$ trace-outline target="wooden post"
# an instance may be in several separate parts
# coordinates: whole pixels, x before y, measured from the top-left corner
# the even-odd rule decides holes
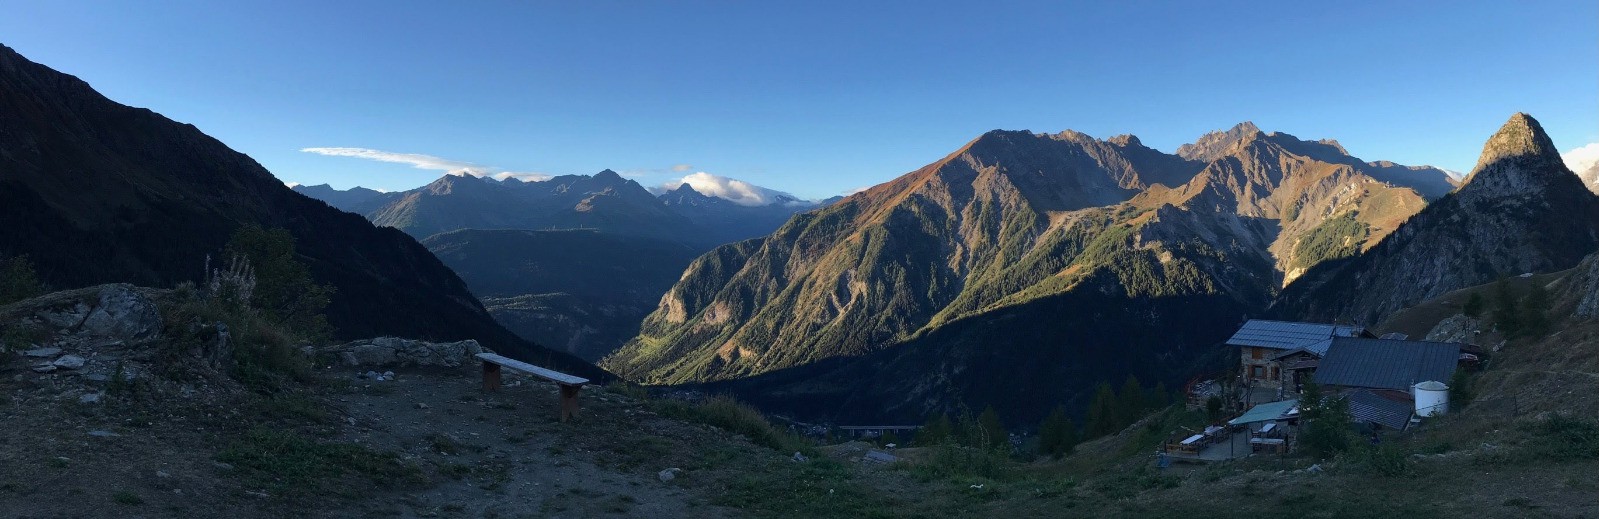
[[[482,361],[483,385],[483,391],[494,391],[499,388],[501,381],[501,368],[498,364],[487,361]]]
[[[559,384],[560,392],[560,421],[564,423],[574,416],[578,409],[578,394],[581,388],[579,385]]]

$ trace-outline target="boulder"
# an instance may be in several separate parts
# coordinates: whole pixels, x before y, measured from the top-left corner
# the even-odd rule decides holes
[[[102,285],[98,299],[98,304],[87,314],[76,332],[80,335],[97,338],[119,339],[126,341],[140,341],[153,338],[160,333],[162,325],[160,314],[154,302],[128,284]]]
[[[87,363],[85,358],[75,355],[64,355],[53,362],[52,364],[58,368],[75,370],[83,367]]]
[[[455,368],[472,365],[476,354],[490,351],[474,340],[440,343],[389,337],[371,338],[321,349],[320,353],[330,355],[349,367],[380,367],[425,366]]]
[[[43,328],[53,337],[99,344],[140,343],[156,338],[160,333],[163,325],[158,308],[150,295],[154,289],[142,289],[129,284],[107,284],[92,287],[58,292],[0,307],[0,322],[22,322]]]

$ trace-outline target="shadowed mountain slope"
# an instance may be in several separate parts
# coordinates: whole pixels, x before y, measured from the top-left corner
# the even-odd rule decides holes
[[[317,280],[337,287],[327,314],[340,338],[392,335],[445,340],[474,338],[506,353],[597,376],[603,373],[573,358],[544,350],[519,339],[495,323],[459,278],[411,238],[393,229],[377,228],[362,218],[293,192],[254,161],[186,124],[177,123],[151,111],[118,104],[103,97],[83,81],[32,62],[0,46],[0,222],[0,252],[28,255],[49,283],[59,286],[80,286],[110,282],[128,282],[148,286],[169,286],[184,280],[200,280],[206,255],[218,253],[234,229],[247,224],[286,228],[295,238],[298,252]]]
[[[1599,201],[1562,162],[1554,146],[1536,120],[1518,112],[1486,142],[1479,163],[1458,189],[1414,216],[1378,246],[1357,257],[1318,267],[1284,291],[1273,311],[1317,320],[1344,320],[1373,323],[1395,311],[1454,290],[1491,281],[1499,277],[1569,268],[1599,246]]]

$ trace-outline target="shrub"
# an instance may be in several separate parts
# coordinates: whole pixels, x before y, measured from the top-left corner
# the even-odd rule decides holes
[[[41,295],[46,292],[46,287],[40,282],[33,266],[26,256],[8,256],[0,255],[0,306]]]
[[[657,412],[670,417],[703,423],[746,436],[755,444],[785,452],[812,450],[808,442],[791,433],[777,429],[757,410],[729,396],[719,395],[698,404],[691,404],[670,400],[656,401]]]
[[[334,291],[333,286],[316,284],[307,266],[297,259],[293,236],[285,229],[266,229],[250,224],[237,230],[226,245],[226,253],[237,261],[243,261],[254,281],[249,298],[250,303],[272,320],[287,325],[302,337],[312,340],[321,340],[330,335],[331,330],[323,313]]]
[[[1553,413],[1531,426],[1532,432],[1536,435],[1528,446],[1532,454],[1538,457],[1555,460],[1578,459],[1599,460],[1599,424],[1562,413]]]

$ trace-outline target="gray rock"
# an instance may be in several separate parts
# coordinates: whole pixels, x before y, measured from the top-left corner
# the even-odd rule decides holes
[[[792,455],[792,460],[798,462],[803,462],[808,461],[808,457],[804,456],[801,452],[797,451]]]
[[[1318,464],[1314,464],[1304,470],[1310,473],[1319,473],[1323,472],[1322,467]]]
[[[44,348],[40,348],[28,350],[23,352],[26,357],[37,358],[49,358],[54,357],[62,352],[62,349],[57,347],[46,347]]]
[[[80,335],[136,341],[140,341],[152,338],[159,334],[162,323],[159,312],[155,304],[132,286],[127,284],[103,285],[99,293],[98,304],[85,317],[78,331]]]
[[[670,468],[662,470],[658,473],[658,477],[661,482],[668,482],[676,478],[677,474],[682,472],[682,469],[678,468]]]
[[[356,367],[425,366],[453,368],[472,365],[476,354],[489,351],[473,340],[445,343],[438,343],[389,337],[382,337],[355,341],[350,343],[321,349],[320,353],[334,355],[346,365]]]
[[[109,382],[111,377],[108,375],[96,373],[97,374],[90,374],[85,376],[84,379],[88,380],[88,381],[100,383]]]
[[[160,471],[158,470],[155,475],[159,478],[170,478],[171,474],[164,471]]]
[[[66,355],[56,359],[53,363],[53,365],[63,369],[69,369],[73,370],[81,368],[87,363],[85,358],[75,355]]]
[[[108,431],[102,430],[95,430],[88,433],[90,436],[101,437],[117,437],[121,436],[120,434]]]
[[[100,402],[102,397],[101,393],[88,393],[80,396],[78,400],[80,404],[95,404]]]
[[[374,371],[368,371],[363,374],[361,378],[370,379],[378,379],[381,375]]]
[[[42,373],[48,373],[56,371],[59,368],[53,364],[49,363],[44,363],[40,364],[36,364],[30,368],[35,372]]]

